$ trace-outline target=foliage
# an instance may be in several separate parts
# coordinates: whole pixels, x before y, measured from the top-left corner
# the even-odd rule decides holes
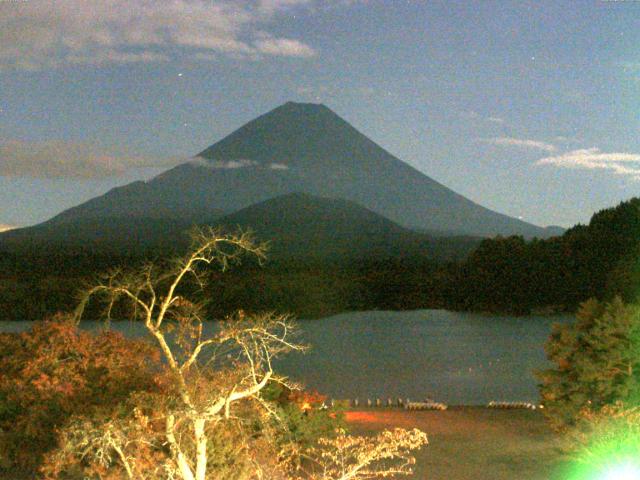
[[[71,318],[59,316],[36,324],[30,331],[19,334],[0,334],[0,453],[5,467],[31,472],[37,471],[44,454],[56,445],[56,431],[74,415],[115,414],[121,402],[125,402],[133,392],[152,392],[158,390],[154,378],[159,352],[145,341],[126,339],[116,332],[106,332],[96,335],[78,330]]]
[[[337,428],[345,428],[343,409],[339,407],[328,408],[325,403],[327,397],[315,391],[303,390],[293,390],[273,381],[265,390],[264,397],[273,401],[278,412],[277,417],[285,426],[285,433],[280,440],[283,443],[289,442],[297,445],[302,448],[312,447],[321,438],[332,437]]]
[[[542,240],[525,241],[522,237],[499,237],[483,240],[475,251],[465,259],[463,252],[453,255],[459,261],[443,263],[426,256],[373,256],[366,259],[298,257],[273,260],[264,268],[248,262],[228,274],[214,274],[204,292],[209,301],[206,311],[209,316],[220,318],[242,308],[248,312],[269,310],[289,312],[303,318],[319,317],[350,310],[440,308],[525,314],[536,310],[575,311],[580,303],[592,297],[608,301],[618,294],[627,302],[635,301],[640,294],[640,199],[634,198],[615,207],[596,212],[588,225],[577,225],[558,237]],[[79,246],[60,248],[50,246],[0,252],[0,318],[10,320],[41,318],[56,311],[73,309],[77,301],[75,293],[78,286],[99,272],[125,265],[162,264],[173,254],[173,249],[166,245],[118,251],[100,247],[93,250]],[[200,285],[185,282],[182,295],[188,297],[199,291]],[[446,238],[438,243],[446,248]]]
[[[343,260],[321,261],[310,259],[301,259],[294,261],[269,261],[262,267],[248,260],[224,273],[214,271],[203,293],[207,300],[205,311],[210,318],[222,318],[242,308],[247,312],[274,311],[286,311],[300,318],[316,318],[352,310],[434,308],[443,307],[442,285],[447,284],[448,273],[428,258],[377,258],[359,261]],[[60,311],[72,311],[77,303],[78,286],[95,283],[97,273],[142,265],[151,261],[157,265],[167,264],[168,252],[162,251],[143,253],[136,255],[106,255],[99,252],[88,252],[80,256],[73,252],[62,252],[49,247],[32,253],[14,254],[0,254],[0,304],[4,307],[0,312],[0,319],[7,320],[36,319]],[[187,282],[183,286],[183,296],[190,297],[199,293],[199,285]],[[87,316],[97,317],[100,313],[94,304],[89,304]]]
[[[527,270],[525,265],[527,261],[526,249],[527,245],[522,237],[497,238],[490,240],[484,240],[480,245],[469,257],[461,269],[458,282],[471,286],[462,291],[458,299],[461,308],[466,309],[471,308],[482,311],[503,310],[510,310],[512,306],[525,311],[532,301],[530,297],[524,275]]]
[[[553,368],[537,373],[542,382],[540,388],[545,414],[555,428],[563,429],[574,424],[585,408],[596,413],[618,401],[635,402],[640,392],[640,308],[635,305],[626,305],[617,297],[611,303],[603,303],[593,300],[584,303],[579,311],[573,324],[567,325],[556,325],[545,348],[549,359],[555,364]]]
[[[76,312],[78,320],[91,300],[102,300],[106,319],[116,310],[129,313],[131,319],[141,322],[161,353],[162,362],[157,362],[156,390],[129,395],[114,412],[97,411],[72,416],[59,430],[59,448],[48,453],[42,472],[51,480],[79,475],[85,478],[127,478],[199,480],[218,478],[238,479],[289,478],[292,470],[301,466],[301,454],[313,459],[314,452],[323,451],[314,461],[321,466],[335,448],[346,462],[341,477],[335,468],[326,463],[326,475],[316,478],[361,478],[352,474],[363,470],[371,477],[405,472],[409,459],[406,452],[424,445],[420,432],[398,431],[380,436],[377,446],[339,432],[337,440],[321,437],[319,447],[310,447],[332,422],[332,415],[309,413],[321,400],[320,396],[308,393],[296,393],[298,386],[273,372],[272,359],[289,351],[305,349],[294,340],[295,326],[288,317],[269,313],[248,315],[241,311],[222,322],[211,332],[205,331],[203,305],[186,296],[184,288],[187,278],[200,287],[206,283],[210,266],[216,265],[223,271],[247,252],[261,259],[264,254],[263,246],[254,244],[249,234],[222,235],[212,230],[196,230],[193,235],[193,244],[185,256],[165,265],[147,264],[129,271],[114,270],[87,290]],[[273,385],[281,386],[280,394],[275,399]],[[285,392],[286,402],[280,401]]]
[[[603,452],[608,452],[607,457],[613,452],[620,456],[627,455],[640,459],[640,409],[636,407],[627,407],[621,401],[614,404],[605,406],[597,413],[590,409],[586,409],[581,412],[576,426],[570,433],[569,438],[575,450],[580,453],[580,460],[585,461],[604,457]]]
[[[584,301],[590,298],[609,300],[619,294],[627,302],[635,301],[640,293],[640,266],[637,255],[640,251],[640,198],[634,198],[613,208],[603,210],[593,215],[589,225],[576,225],[560,237],[526,242],[520,237],[497,238],[484,240],[465,262],[461,263],[449,278],[451,283],[444,294],[447,307],[466,310],[499,311],[526,313],[537,309],[574,310]]]
[[[193,426],[185,421],[186,415],[176,414],[171,405],[175,399],[171,394],[165,392],[159,395],[142,395],[132,398],[122,409],[122,414],[116,418],[99,415],[73,417],[60,431],[59,447],[47,456],[43,472],[48,479],[71,478],[75,475],[81,478],[102,479],[140,478],[158,480],[172,478],[186,478],[174,459],[174,455],[167,440],[167,428],[168,410],[175,418],[172,432],[184,455],[195,458],[197,449]],[[204,432],[207,439],[207,470],[204,478],[223,478],[233,480],[255,478],[256,472],[260,472],[267,478],[272,478],[271,474],[282,471],[279,458],[281,454],[275,437],[282,434],[271,426],[269,417],[264,410],[251,403],[246,402],[235,407],[235,415],[227,421],[208,424]]]
[[[397,428],[391,431],[387,430],[371,437],[347,435],[344,430],[338,430],[336,436],[332,438],[324,438],[319,441],[317,447],[310,450],[307,454],[310,465],[305,478],[312,480],[354,480],[376,478],[394,478],[401,475],[409,475],[413,473],[411,466],[415,463],[415,459],[409,452],[428,444],[426,433],[416,429],[409,431]]]

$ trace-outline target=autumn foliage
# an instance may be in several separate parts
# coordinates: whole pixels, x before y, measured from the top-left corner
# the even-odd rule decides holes
[[[264,259],[264,246],[254,244],[249,234],[221,235],[210,229],[194,231],[192,248],[184,256],[165,266],[150,264],[128,271],[111,271],[85,293],[73,319],[79,321],[91,301],[104,306],[107,320],[114,311],[124,312],[144,326],[146,341],[125,339],[122,335],[105,330],[94,334],[78,330],[76,323],[62,316],[39,324],[25,334],[0,336],[0,453],[6,468],[47,479],[231,480],[294,479],[309,466],[306,477],[321,480],[379,478],[410,473],[413,460],[408,452],[426,444],[426,435],[418,431],[393,430],[372,439],[349,436],[340,428],[339,412],[320,408],[324,397],[315,393],[302,391],[299,385],[274,371],[272,360],[291,351],[302,351],[307,347],[296,341],[296,325],[288,316],[271,313],[248,315],[240,311],[212,325],[205,325],[204,303],[193,300],[184,286],[187,278],[196,285],[204,285],[211,266],[224,271],[245,253]]]
[[[0,334],[0,452],[3,467],[35,472],[41,464],[46,453],[57,445],[57,430],[73,416],[82,415],[92,416],[96,415],[109,416],[135,392],[154,392],[159,390],[154,378],[159,356],[158,350],[146,341],[127,339],[114,331],[105,331],[98,335],[79,330],[69,318],[58,316],[49,320],[36,323],[32,329],[20,334]]]

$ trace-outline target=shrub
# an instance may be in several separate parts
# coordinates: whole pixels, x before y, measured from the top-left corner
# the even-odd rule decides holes
[[[70,318],[59,315],[49,320],[36,323],[32,329],[20,334],[0,334],[0,453],[5,468],[16,468],[28,472],[35,472],[42,462],[43,455],[57,445],[56,431],[74,415],[105,411],[110,415],[135,391],[155,391],[153,360],[159,358],[157,350],[146,341],[125,339],[120,333],[106,331],[96,335],[78,329]]]

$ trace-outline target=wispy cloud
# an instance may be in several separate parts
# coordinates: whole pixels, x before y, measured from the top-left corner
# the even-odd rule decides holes
[[[314,49],[300,40],[272,35],[264,30],[278,15],[290,9],[309,3],[309,0],[262,0],[255,2],[240,0],[102,0],[98,1],[70,0],[59,2],[48,0],[31,1],[0,1],[0,68],[12,68],[35,69],[73,64],[94,64],[168,61],[179,54],[202,60],[205,54],[217,54],[251,58],[267,56],[310,57],[316,53]]]
[[[461,117],[466,119],[482,121],[489,122],[497,124],[502,124],[506,121],[501,117],[494,115],[485,116],[473,110],[468,111],[464,111],[459,113]]]
[[[211,160],[200,157],[194,157],[188,162],[192,165],[215,170],[220,169],[226,170],[233,169],[237,169],[257,166],[258,162],[248,159],[215,160]]]
[[[188,163],[194,166],[200,167],[213,170],[234,170],[244,168],[252,168],[276,170],[288,170],[289,166],[282,163],[277,163],[263,164],[254,160],[244,158],[221,160],[213,160],[200,157],[192,157]]]
[[[490,116],[486,118],[487,121],[500,124],[504,123],[504,119],[500,117],[494,116]]]
[[[271,163],[268,167],[272,170],[288,170],[289,168],[289,166],[285,164],[281,163]]]
[[[279,55],[295,57],[313,57],[316,53],[314,49],[307,45],[297,40],[282,38],[275,38],[272,36],[267,34],[263,36],[254,43],[256,49],[261,53],[272,55]]]
[[[0,140],[0,176],[43,178],[63,178],[90,179],[121,176],[133,168],[156,167],[164,167],[173,166],[181,161],[176,158],[157,158],[133,155],[123,150],[109,149],[100,148],[90,144],[57,141],[37,142],[27,142],[15,140]]]
[[[600,169],[609,170],[616,174],[628,176],[636,180],[640,180],[640,154],[615,152],[611,153],[603,153],[600,149],[593,147],[593,148],[573,150],[560,155],[547,157],[541,159],[536,162],[537,165],[552,165],[564,168],[577,169]]]
[[[495,137],[497,138],[482,139],[483,142],[500,146],[509,146],[540,150],[550,152],[557,151],[557,147],[549,143],[535,140],[509,137]]]

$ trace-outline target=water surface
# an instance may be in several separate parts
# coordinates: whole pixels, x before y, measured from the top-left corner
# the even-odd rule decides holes
[[[526,317],[492,316],[434,310],[421,310],[406,312],[373,311],[369,312],[352,312],[317,320],[300,320],[301,340],[313,347],[305,354],[292,354],[277,362],[278,370],[312,388],[335,398],[408,398],[418,400],[428,397],[451,404],[484,404],[491,400],[537,402],[539,397],[533,371],[548,366],[543,349],[553,322],[570,322],[572,317]],[[111,327],[131,336],[144,335],[143,325],[127,322],[113,322]],[[27,328],[30,322],[0,322],[0,331],[18,331]],[[84,322],[86,328],[99,328],[99,322]]]

